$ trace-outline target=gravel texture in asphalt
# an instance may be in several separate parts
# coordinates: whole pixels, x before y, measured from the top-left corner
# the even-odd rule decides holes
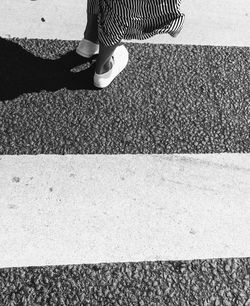
[[[79,42],[73,41],[22,39],[5,40],[0,38],[0,154],[85,154],[90,153],[109,154],[132,153],[195,153],[250,152],[250,49],[233,47],[185,46],[139,44],[126,44],[130,54],[130,61],[125,71],[105,90],[97,90],[92,84],[94,69],[94,61],[86,61],[73,52]],[[193,261],[126,263],[0,269],[0,306],[103,305],[140,305],[195,306],[199,305],[232,306],[250,306],[250,259],[236,259],[198,260]],[[76,69],[69,70],[76,66],[81,66]]]
[[[88,62],[73,52],[79,42],[71,41],[24,39],[14,39],[8,40],[0,38],[0,154],[105,154],[138,153],[148,154],[157,153],[195,153],[250,152],[250,48],[140,44],[126,43],[130,56],[129,64],[107,89],[99,90],[93,87],[94,60]],[[69,70],[80,65],[77,69]]]
[[[250,306],[250,259],[244,259],[228,259],[163,262],[118,263],[114,264],[83,265],[36,267],[0,269],[0,306],[6,306],[18,305],[27,306],[77,305],[102,306],[124,305],[155,306],[165,305],[170,306]]]

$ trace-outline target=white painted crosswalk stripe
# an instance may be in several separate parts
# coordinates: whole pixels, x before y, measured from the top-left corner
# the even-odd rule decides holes
[[[201,45],[217,45],[250,46],[250,29],[249,25],[250,17],[250,2],[245,0],[232,1],[226,0],[190,0],[188,1],[183,1],[182,9],[186,15],[186,19],[184,27],[179,37],[173,39],[167,35],[159,35],[147,40],[141,42],[176,44]],[[78,0],[72,1],[51,0],[37,1],[1,0],[0,9],[0,36],[5,37],[20,37],[71,40],[80,40],[83,35],[84,27],[86,23],[86,9],[87,1]]]
[[[211,155],[124,155],[111,156],[99,155],[94,156],[82,155],[59,156],[51,155],[29,156],[0,156],[0,267],[53,265],[64,264],[157,260],[182,260],[202,258],[249,257],[250,249],[248,242],[250,234],[249,222],[250,212],[249,204],[250,198],[250,154],[215,154]],[[2,0],[0,10],[0,37],[50,38],[55,39],[78,40],[82,38],[85,22],[86,1],[63,2],[58,0],[48,1],[12,1]],[[142,42],[201,45],[217,45],[250,46],[249,35],[250,2],[242,0],[236,2],[224,0],[215,0],[207,1],[196,0],[183,3],[183,9],[186,15],[186,23],[181,35],[175,40],[164,34]]]
[[[250,234],[249,222],[250,214],[250,154],[216,154],[210,155],[120,155],[113,156],[95,155],[58,156],[54,155],[26,156],[2,156],[0,162],[1,173],[0,180],[1,197],[0,201],[1,211],[0,251],[1,257],[0,267],[21,266],[31,266],[109,262],[127,262],[149,260],[182,260],[202,258],[235,257],[244,257],[249,255],[250,249],[248,241]]]

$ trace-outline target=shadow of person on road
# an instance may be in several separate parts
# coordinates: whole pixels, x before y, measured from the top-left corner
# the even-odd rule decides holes
[[[12,41],[6,39],[0,38],[0,99],[1,101],[13,99],[24,93],[39,92],[42,90],[55,91],[65,87],[72,90],[82,89],[91,90],[99,90],[93,86],[93,78],[95,67],[93,61],[96,57],[96,56],[90,59],[86,59],[78,55],[74,50],[69,52],[54,60],[41,58],[36,56],[22,48],[20,45]],[[89,67],[82,71],[75,73],[70,70],[73,68],[87,63]]]

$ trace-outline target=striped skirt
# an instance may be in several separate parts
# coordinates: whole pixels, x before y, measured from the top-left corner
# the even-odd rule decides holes
[[[89,14],[98,14],[98,37],[100,42],[107,46],[115,45],[123,39],[127,40],[136,39],[144,40],[157,34],[167,33],[174,37],[178,35],[182,28],[184,20],[184,14],[180,12],[180,4],[181,0],[88,0],[87,11]]]

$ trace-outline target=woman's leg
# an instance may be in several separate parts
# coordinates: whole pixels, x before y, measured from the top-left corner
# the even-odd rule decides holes
[[[95,72],[98,74],[102,74],[110,70],[112,67],[113,62],[112,57],[114,51],[118,45],[119,44],[117,44],[113,46],[107,46],[102,43],[98,41],[98,15],[100,11],[99,8],[99,1],[97,0],[88,0],[87,7],[87,23],[84,34],[84,38],[94,43],[99,43],[99,54],[97,59]]]
[[[84,34],[84,38],[94,43],[98,43],[98,24],[99,4],[99,0],[87,0],[87,23]]]
[[[84,38],[94,43],[98,43],[98,15],[96,14],[87,13],[87,24],[84,33]]]
[[[99,54],[97,59],[95,72],[98,74],[102,74],[108,71],[112,68],[113,62],[112,56],[118,44],[111,46],[105,46],[105,45],[100,43],[100,47]]]
[[[118,45],[110,46],[105,46],[104,44],[100,43],[99,55],[98,56],[96,64],[96,73],[101,74],[102,74],[106,72],[112,68],[112,55],[114,51]],[[98,43],[98,16],[97,14],[87,13],[87,24],[84,33],[84,38],[94,43]]]

